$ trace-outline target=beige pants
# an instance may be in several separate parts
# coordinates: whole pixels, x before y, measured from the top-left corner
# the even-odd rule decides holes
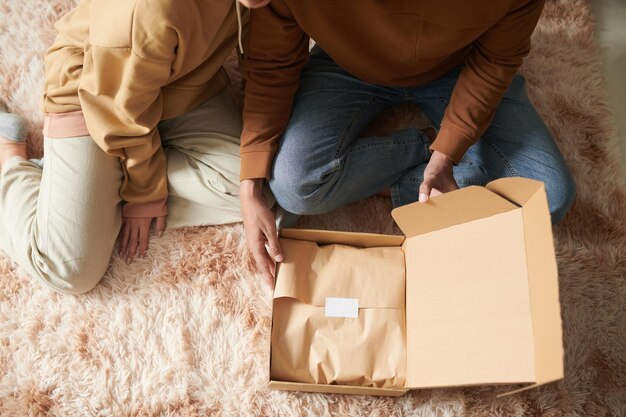
[[[75,294],[88,291],[97,284],[106,271],[121,224],[121,203],[119,192],[123,173],[118,159],[103,152],[90,137],[44,138],[44,169],[30,161],[15,157],[3,165],[0,174],[0,248],[31,275],[59,292]],[[242,126],[240,114],[229,92],[225,91],[192,111],[175,119],[159,123],[159,127],[168,162],[169,193],[167,227],[175,227],[232,223],[241,220],[239,196],[239,138]]]

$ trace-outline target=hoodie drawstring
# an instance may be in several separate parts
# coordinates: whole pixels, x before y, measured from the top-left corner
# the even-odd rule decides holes
[[[242,32],[243,30],[242,25],[241,10],[241,6],[239,0],[235,0],[238,24],[238,44],[241,55],[243,55],[244,54],[242,38]]]

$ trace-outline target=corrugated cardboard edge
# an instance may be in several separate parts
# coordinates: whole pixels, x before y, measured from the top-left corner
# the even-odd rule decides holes
[[[404,395],[409,389],[384,388],[364,387],[341,385],[315,384],[299,383],[276,381],[270,380],[267,387],[271,390],[292,391],[299,391],[319,393],[338,394],[368,395],[383,396],[391,396],[396,397]]]
[[[506,392],[496,395],[496,398],[500,398],[516,394],[522,392],[537,388],[548,383],[554,382],[559,380],[563,378],[556,378],[558,379],[548,380],[544,381],[540,383],[537,383],[514,390]]]
[[[535,384],[498,395],[500,397],[517,393],[562,379],[564,375],[563,357],[564,356],[558,282],[558,271],[555,255],[550,218],[542,213],[548,213],[548,203],[544,185],[540,182],[521,178],[505,178],[488,183],[487,188],[507,199],[522,206],[529,277],[529,284],[533,330],[535,347],[535,369],[536,379]]]
[[[405,237],[400,235],[391,235],[368,233],[349,232],[306,229],[291,229],[287,228],[279,230],[279,236],[282,238],[316,242],[323,245],[328,244],[341,244],[364,248],[374,247],[395,246],[401,246],[404,241]]]

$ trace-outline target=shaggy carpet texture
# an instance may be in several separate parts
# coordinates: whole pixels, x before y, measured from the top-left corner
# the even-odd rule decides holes
[[[565,221],[554,229],[559,268],[565,351],[565,379],[534,390],[496,400],[495,395],[508,387],[491,387],[421,390],[396,398],[276,392],[267,391],[271,306],[271,292],[257,272],[246,248],[241,225],[174,230],[152,240],[149,255],[129,266],[115,255],[101,284],[88,294],[76,297],[55,295],[29,279],[7,259],[0,258],[0,415],[8,416],[424,416],[626,416],[626,197],[619,167],[614,121],[608,108],[597,49],[594,44],[590,3],[585,0],[549,0],[533,39],[534,47],[523,68],[531,97],[556,138],[579,186],[575,205]],[[12,111],[25,115],[30,122],[29,152],[40,154],[42,117],[37,107],[43,80],[42,54],[54,38],[53,23],[72,7],[73,0],[2,0],[0,7],[0,97],[7,100]],[[390,233],[398,232],[389,216],[390,202],[378,196],[324,216],[305,218],[299,226]],[[395,109],[377,125],[390,131],[417,118],[414,108]]]

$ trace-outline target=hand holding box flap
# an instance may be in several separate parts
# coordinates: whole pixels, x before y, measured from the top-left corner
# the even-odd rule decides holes
[[[471,186],[431,198],[425,203],[416,202],[395,208],[392,212],[392,216],[404,234],[408,238],[440,230],[457,225],[515,210],[518,206],[490,191],[483,187],[475,186]]]
[[[272,379],[284,381],[381,387],[400,387],[404,385],[406,369],[404,293],[404,255],[400,247],[378,247],[362,249],[343,245],[331,245],[319,247],[317,243],[281,238],[285,259],[279,268],[274,298],[271,375]],[[358,299],[358,318],[326,317],[326,297]]]

